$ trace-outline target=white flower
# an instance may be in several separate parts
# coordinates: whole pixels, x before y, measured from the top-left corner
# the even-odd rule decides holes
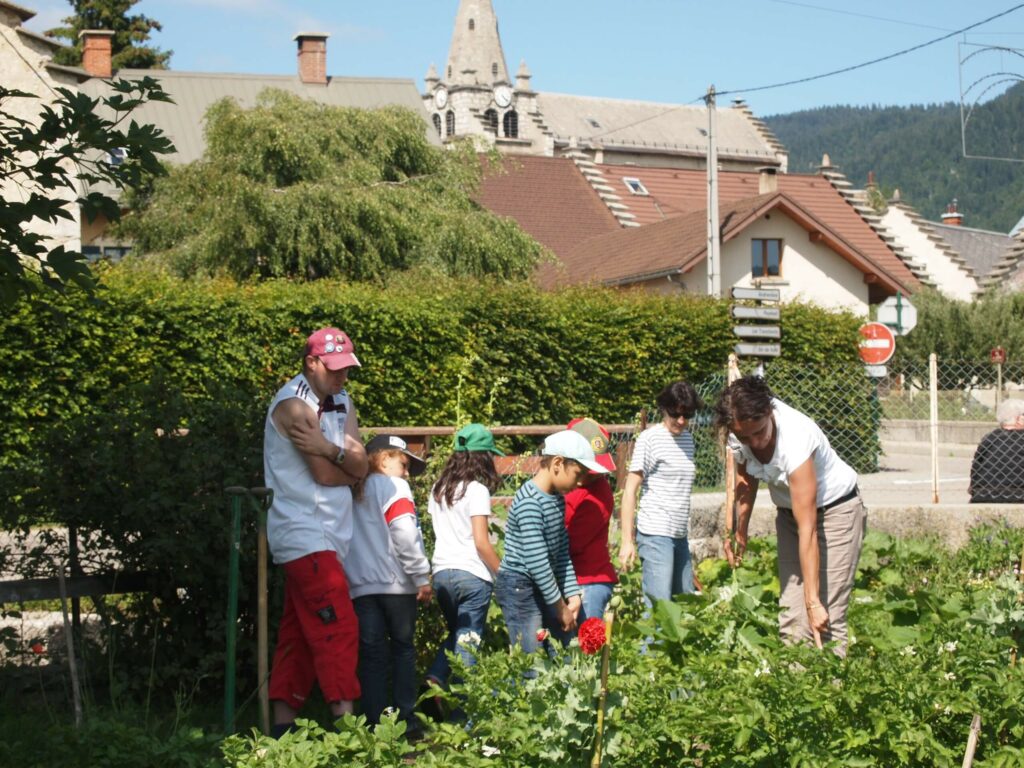
[[[926,585],[928,584],[928,580],[927,577],[922,577],[921,580],[922,584]]]
[[[915,656],[916,652],[915,648],[911,645],[907,645],[900,652],[902,656]]]
[[[958,641],[951,641],[947,642],[943,645],[941,650],[948,653],[955,653],[958,647]]]
[[[952,710],[949,706],[945,706],[943,710],[943,714],[948,715],[952,714]]]
[[[482,754],[486,757],[493,757],[500,754],[500,750],[497,748],[489,745],[485,743],[482,747]]]
[[[758,677],[771,674],[771,669],[766,660],[761,658],[759,665],[754,671],[754,676]]]
[[[948,672],[944,674],[944,679],[949,680],[955,680],[956,678],[956,674],[952,672]]]
[[[477,647],[481,642],[481,638],[479,634],[473,631],[469,631],[459,635],[457,639],[457,644],[459,645]]]

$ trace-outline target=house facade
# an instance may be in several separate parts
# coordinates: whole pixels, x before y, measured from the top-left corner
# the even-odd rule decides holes
[[[60,45],[25,28],[23,24],[35,16],[34,12],[16,4],[0,0],[0,82],[6,88],[32,94],[32,97],[12,97],[4,101],[3,110],[13,117],[33,123],[37,122],[44,107],[52,105],[58,97],[57,88],[76,89],[84,71],[57,65],[51,61],[52,54]],[[48,222],[34,220],[28,224],[30,230],[44,236],[46,246],[51,249],[61,245],[70,250],[80,250],[80,216],[74,189],[45,190],[47,196],[58,195],[68,200],[67,210],[71,218]],[[5,200],[22,202],[33,189],[21,183],[0,183],[0,195]]]

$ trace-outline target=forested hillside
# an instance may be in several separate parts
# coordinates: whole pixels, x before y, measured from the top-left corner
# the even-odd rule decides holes
[[[887,197],[898,187],[903,200],[910,203],[929,220],[937,220],[953,197],[958,199],[965,226],[1008,232],[1024,214],[1024,162],[966,159],[962,155],[959,103],[904,107],[828,107],[769,117],[764,120],[790,152],[790,172],[807,173],[816,171],[825,152],[857,188],[866,185],[868,171],[874,171],[882,191]],[[1024,83],[1018,83],[999,97],[977,107],[968,124],[968,154],[1024,159]]]

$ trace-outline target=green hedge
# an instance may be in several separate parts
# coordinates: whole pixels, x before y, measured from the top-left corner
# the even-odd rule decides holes
[[[108,600],[110,636],[127,668],[148,670],[154,652],[157,683],[219,672],[223,645],[227,503],[221,491],[226,484],[262,485],[262,431],[266,405],[277,387],[297,371],[305,335],[316,326],[335,323],[351,334],[363,365],[350,384],[364,425],[432,425],[479,419],[506,424],[562,423],[584,412],[604,422],[629,422],[666,382],[680,377],[699,382],[721,372],[734,341],[727,302],[683,296],[667,297],[589,289],[544,294],[528,286],[443,281],[424,273],[389,287],[282,281],[240,286],[226,281],[183,282],[129,265],[103,271],[99,302],[77,294],[39,293],[0,313],[0,390],[5,406],[0,417],[0,523],[7,529],[42,521],[79,526],[87,560],[98,552],[113,552],[122,568],[159,574],[153,593],[137,604]],[[856,359],[857,318],[801,305],[783,306],[783,344],[788,364],[842,370]],[[254,604],[250,579],[242,583],[242,663],[250,661]],[[252,525],[245,531],[243,573],[255,573]],[[131,673],[120,684],[142,686],[147,675]],[[39,560],[39,575],[52,575],[52,564]],[[863,374],[852,367],[856,387],[863,387]]]

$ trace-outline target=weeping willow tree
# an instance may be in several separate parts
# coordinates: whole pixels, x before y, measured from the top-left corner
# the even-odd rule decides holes
[[[399,106],[372,110],[328,106],[270,89],[248,110],[229,99],[217,103],[206,113],[207,147],[202,159],[175,168],[146,195],[129,202],[137,208],[125,218],[119,233],[135,240],[135,253],[165,261],[180,275],[227,274],[241,280],[270,277],[337,278],[355,281],[380,281],[397,272],[424,265],[451,276],[518,278],[528,276],[546,251],[513,222],[489,213],[472,200],[482,174],[480,159],[470,144],[448,152],[428,143],[423,118]]]

